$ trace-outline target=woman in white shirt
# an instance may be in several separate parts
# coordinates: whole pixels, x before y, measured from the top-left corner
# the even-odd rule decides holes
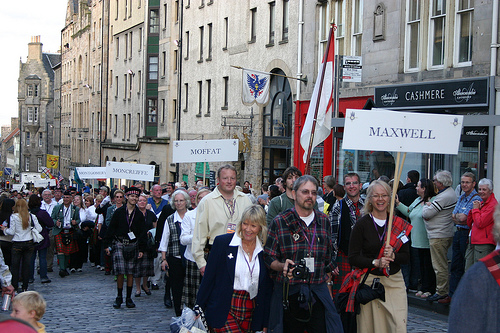
[[[26,291],[28,288],[31,261],[34,249],[34,244],[31,230],[33,226],[39,233],[43,230],[35,216],[29,213],[26,200],[22,199],[18,199],[14,207],[14,213],[11,217],[10,222],[10,227],[8,227],[1,225],[0,228],[6,235],[13,235],[12,260],[12,284],[15,289],[18,290],[20,267],[22,274],[22,291]],[[20,266],[22,261],[22,268]]]
[[[183,254],[186,259],[186,271],[184,279],[184,285],[182,299],[182,303],[187,305],[190,309],[194,307],[199,286],[201,282],[201,275],[193,256],[191,250],[192,241],[195,224],[197,208],[187,212],[186,213],[181,224],[180,244],[187,246],[184,254]],[[201,189],[196,195],[195,200],[197,205],[205,195],[209,194],[211,191],[207,189]]]
[[[83,263],[87,261],[88,245],[86,239],[88,237],[83,230],[84,223],[87,219],[87,210],[80,195],[75,195],[73,199],[73,204],[79,208],[80,224],[79,226],[82,231],[74,234],[74,238],[78,245],[78,251],[70,255],[70,272],[73,273],[77,272],[82,272]]]

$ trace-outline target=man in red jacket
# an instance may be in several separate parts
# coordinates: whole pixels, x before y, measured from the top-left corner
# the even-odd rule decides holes
[[[493,184],[491,180],[483,177],[479,182],[478,192],[483,202],[477,200],[473,202],[473,208],[468,216],[467,223],[471,229],[470,244],[466,254],[466,261],[465,270],[468,270],[471,266],[482,258],[490,253],[495,249],[496,243],[494,239],[492,231],[494,222],[493,214],[498,203],[493,192]]]

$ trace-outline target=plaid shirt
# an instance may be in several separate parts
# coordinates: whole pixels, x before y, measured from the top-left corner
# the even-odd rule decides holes
[[[304,258],[309,251],[309,244],[305,237],[307,237],[310,242],[316,227],[316,235],[312,249],[312,256],[314,257],[315,269],[309,280],[310,284],[319,284],[327,280],[326,273],[330,272],[336,267],[332,260],[332,250],[328,217],[320,211],[316,210],[313,222],[308,226],[302,221],[294,208],[290,208],[275,217],[269,231],[267,241],[264,250],[264,259],[268,267],[276,260],[283,262],[288,258],[298,264],[300,259]],[[278,282],[283,282],[283,277],[281,273],[271,275]],[[304,283],[304,280],[292,278],[290,284]]]
[[[336,259],[338,251],[338,247],[340,228],[341,224],[342,212],[341,201],[343,200],[347,205],[351,214],[350,213],[351,227],[351,231],[357,221],[361,216],[356,217],[354,213],[356,209],[352,200],[346,195],[342,200],[337,200],[334,205],[329,215],[329,220],[331,229],[332,241],[334,252],[334,259]],[[358,208],[360,212],[364,206],[364,199],[360,197],[358,201]]]
[[[468,215],[469,211],[473,208],[473,201],[478,200],[482,202],[482,200],[475,189],[473,189],[471,193],[468,196],[464,193],[460,196],[455,207],[453,211],[453,214],[464,213],[462,214]],[[460,228],[468,229],[470,228],[466,225],[460,225]]]

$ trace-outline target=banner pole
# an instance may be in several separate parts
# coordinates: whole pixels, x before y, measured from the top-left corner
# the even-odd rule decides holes
[[[402,166],[400,164],[401,156],[401,152],[397,152],[396,164],[395,173],[395,177],[393,181],[393,186],[390,204],[390,212],[388,222],[386,236],[387,234],[386,241],[386,246],[390,245],[390,238],[394,213],[394,208],[395,198],[399,182],[399,177],[401,173],[400,169],[402,169]]]

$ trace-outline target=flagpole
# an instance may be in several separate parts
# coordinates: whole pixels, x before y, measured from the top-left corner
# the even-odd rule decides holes
[[[231,67],[243,70],[250,70],[254,72],[258,72],[264,74],[278,76],[291,79],[298,80],[304,82],[306,85],[308,81],[307,79],[307,76],[303,78],[301,78],[293,77],[275,73],[267,72],[260,71],[246,68],[240,66],[230,65],[230,67]]]
[[[323,60],[321,77],[320,81],[320,85],[318,90],[319,94],[318,95],[318,99],[316,102],[315,111],[313,119],[311,134],[309,143],[307,156],[305,168],[305,174],[310,174],[310,157],[314,138],[314,134],[316,126],[317,121],[317,117],[320,103],[321,95],[326,68],[331,41],[333,34],[334,25],[332,22],[330,29],[326,49]]]

